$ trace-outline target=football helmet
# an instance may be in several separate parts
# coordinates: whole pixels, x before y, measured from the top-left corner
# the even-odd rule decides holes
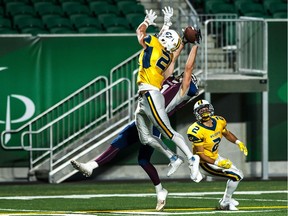
[[[179,35],[176,31],[172,30],[165,30],[158,38],[159,41],[163,47],[165,47],[166,50],[170,52],[173,52],[179,48],[182,41]]]
[[[206,100],[199,100],[195,103],[194,108],[194,114],[197,120],[200,121],[208,121],[214,114],[214,107]],[[201,109],[204,108],[208,108],[204,110]]]

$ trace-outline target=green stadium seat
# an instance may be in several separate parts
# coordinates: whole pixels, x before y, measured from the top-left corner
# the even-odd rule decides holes
[[[40,16],[51,15],[53,14],[54,15],[64,16],[65,15],[61,7],[61,6],[48,3],[44,2],[42,3],[37,3],[39,4],[35,5],[35,9],[36,13]]]
[[[103,29],[107,29],[106,28],[114,26],[114,18],[115,20],[117,16],[114,14],[100,14],[99,16],[98,14],[98,19]]]
[[[210,12],[211,8],[211,5],[216,4],[214,3],[219,3],[217,4],[222,3],[222,4],[226,3],[225,0],[208,0],[204,1],[204,9],[206,14],[212,13]]]
[[[11,17],[22,14],[23,16],[24,14],[29,15],[36,16],[36,13],[33,6],[27,5],[23,3],[15,2],[11,2],[6,4],[6,14]]]
[[[78,28],[78,32],[80,33],[89,34],[106,33],[107,32],[102,29],[100,29],[93,27],[80,27],[82,28]]]
[[[35,18],[36,17],[22,16],[17,16],[19,17],[14,17],[14,27],[19,29],[28,28],[35,28],[44,29],[44,25],[41,19]]]
[[[30,0],[30,2],[34,5],[38,3],[42,3],[45,2],[53,4],[57,4],[58,3],[57,0]]]
[[[5,4],[15,2],[20,3],[29,4],[30,2],[30,0],[1,0],[4,5],[7,5]]]
[[[126,15],[126,19],[127,19],[129,23],[131,28],[135,30],[136,30],[140,23],[142,23],[145,17],[145,15],[141,13],[140,14],[138,13],[131,13],[133,14],[128,14]]]
[[[243,15],[249,13],[261,13],[265,14],[265,11],[263,5],[258,3],[251,3],[251,2],[249,3],[243,2],[239,4],[236,7],[237,11],[238,9],[238,14]]]
[[[0,34],[19,34],[19,32],[17,30],[8,28],[0,28]]]
[[[287,3],[273,3],[275,4],[270,4],[269,9],[268,7],[268,12],[273,15],[275,13],[284,12],[284,13],[286,12],[287,14]]]
[[[63,12],[68,16],[75,14],[85,14],[89,15],[91,13],[88,7],[88,6],[82,4],[77,2],[64,2],[62,5]]]
[[[24,28],[20,30],[20,33],[25,34],[30,34],[34,35],[43,34],[50,34],[50,32],[44,29],[40,28]]]
[[[2,17],[0,19],[0,28],[12,28],[12,24],[10,19]]]
[[[70,28],[62,27],[54,27],[49,29],[50,33],[55,34],[74,34],[78,33],[74,30]]]
[[[114,0],[86,0],[86,1],[88,5],[93,2],[100,2],[110,4],[114,4]]]
[[[126,28],[122,26],[111,26],[113,27],[109,27],[106,29],[107,33],[130,33],[132,32],[131,29]]]
[[[72,23],[75,27],[77,29],[84,27],[94,27],[92,28],[102,29],[101,25],[98,19],[97,18],[84,15],[74,15],[70,17],[70,19]]]
[[[145,14],[145,9],[143,5],[142,4],[138,4],[134,2],[126,1],[119,1],[121,2],[117,2],[117,6],[122,15],[124,16],[128,14],[135,13],[141,13]]]
[[[223,13],[221,14],[232,13],[237,13],[236,9],[235,8],[234,4],[223,3],[215,2],[214,2],[210,4],[208,10],[207,8],[208,12],[208,13],[213,14],[219,14]]]
[[[96,16],[103,14],[112,14],[119,15],[120,13],[120,12],[116,6],[114,5],[112,5],[107,3],[99,2],[91,2],[89,5],[89,7],[92,13]]]
[[[283,19],[281,18],[286,19],[288,18],[287,13],[288,12],[277,12],[273,14],[273,18],[278,18]]]
[[[49,17],[43,20],[44,25],[49,29],[54,28],[64,28],[71,29],[72,31],[73,27],[73,26],[70,20],[70,19],[62,17],[52,16],[50,17]]]
[[[59,4],[62,4],[68,2],[73,2],[85,4],[85,0],[57,0]]]

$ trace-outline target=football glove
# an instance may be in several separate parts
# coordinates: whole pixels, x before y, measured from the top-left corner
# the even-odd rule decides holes
[[[238,145],[238,146],[240,150],[240,152],[241,150],[246,157],[248,155],[248,151],[247,148],[244,143],[238,140],[237,139],[235,143]]]
[[[157,17],[156,12],[151,9],[150,11],[146,10],[146,14],[144,22],[145,20],[145,22],[149,25],[147,26],[152,25],[156,26],[156,23],[154,22]]]
[[[214,164],[218,166],[219,167],[226,169],[227,169],[231,168],[232,164],[232,162],[228,159],[217,159]]]
[[[200,44],[200,40],[202,40],[202,36],[201,31],[200,29],[197,30],[196,41],[195,42],[199,44]]]
[[[164,7],[166,8],[162,9],[162,11],[164,15],[164,25],[169,26],[169,28],[172,24],[171,19],[173,15],[173,8],[172,8],[168,6],[169,7]]]

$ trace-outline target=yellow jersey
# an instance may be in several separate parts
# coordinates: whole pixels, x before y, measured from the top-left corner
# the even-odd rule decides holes
[[[204,154],[209,157],[215,160],[218,156],[218,151],[220,142],[222,138],[222,134],[226,129],[227,124],[225,119],[223,117],[219,116],[212,116],[211,118],[213,123],[212,127],[205,126],[205,125],[198,121],[194,123],[188,128],[187,132],[188,138],[192,143],[193,151],[195,155],[196,153],[194,147],[195,146],[203,146],[204,148]]]
[[[143,83],[149,84],[160,89],[164,80],[163,72],[167,69],[171,62],[173,57],[173,54],[166,51],[165,50],[158,40],[156,36],[148,35],[144,40],[147,47],[140,53],[139,60],[139,69],[138,73],[137,82],[138,84]]]

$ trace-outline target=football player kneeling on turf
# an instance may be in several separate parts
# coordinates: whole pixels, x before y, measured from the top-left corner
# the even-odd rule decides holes
[[[238,210],[236,206],[238,206],[239,202],[232,198],[232,196],[237,187],[239,183],[243,178],[243,173],[228,159],[221,157],[218,153],[219,146],[222,136],[223,136],[229,141],[237,145],[241,151],[243,151],[244,155],[247,156],[248,152],[246,147],[243,142],[239,141],[235,135],[226,128],[227,123],[225,119],[220,116],[214,115],[214,109],[212,105],[208,101],[204,100],[200,100],[195,103],[194,108],[194,114],[197,120],[197,121],[190,126],[187,131],[188,138],[193,144],[193,153],[199,155],[200,159],[200,170],[203,174],[213,176],[223,177],[228,179],[225,192],[223,198],[219,202],[220,206],[220,210]]]

